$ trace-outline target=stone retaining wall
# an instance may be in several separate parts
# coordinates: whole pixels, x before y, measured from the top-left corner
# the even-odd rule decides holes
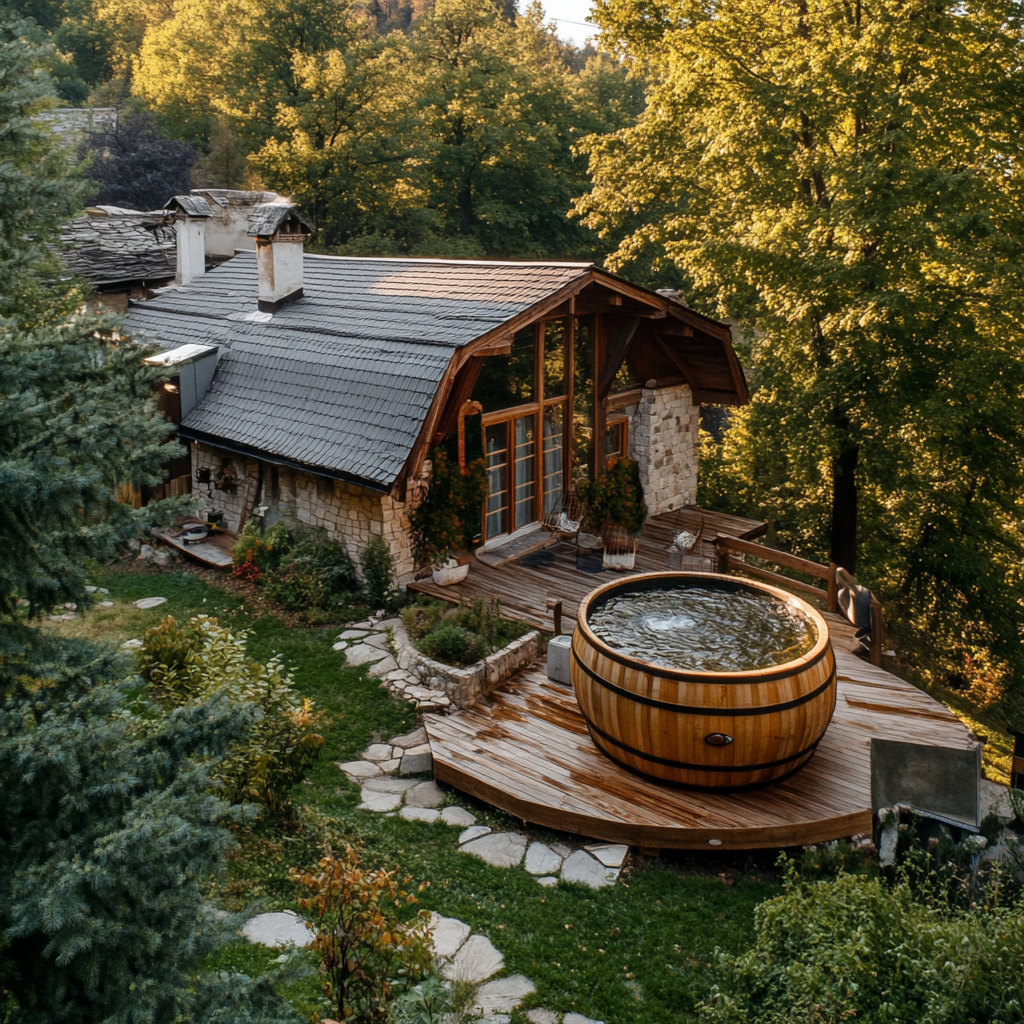
[[[481,661],[464,668],[459,668],[434,661],[416,649],[404,626],[395,626],[393,632],[396,657],[399,667],[417,676],[427,689],[443,691],[455,706],[463,707],[483,697],[536,659],[539,634],[533,630]]]

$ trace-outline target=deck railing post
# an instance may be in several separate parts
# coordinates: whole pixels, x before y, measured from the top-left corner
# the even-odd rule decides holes
[[[728,549],[725,544],[725,538],[720,536],[715,539],[716,561],[716,571],[721,574],[728,574],[729,568],[729,554]]]
[[[829,562],[828,567],[827,590],[827,599],[826,603],[827,611],[834,613],[838,611],[838,592],[837,565],[833,562]]]
[[[552,612],[553,624],[553,632],[555,636],[561,635],[562,629],[563,601],[559,600],[548,600],[546,604],[547,609]]]
[[[882,657],[883,631],[883,611],[881,602],[872,595],[870,611],[871,625],[870,659],[872,666],[881,667]]]

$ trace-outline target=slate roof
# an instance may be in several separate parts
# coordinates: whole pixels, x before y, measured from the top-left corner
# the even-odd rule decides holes
[[[275,202],[256,205],[250,214],[247,233],[249,237],[269,237],[274,235],[287,221],[291,220],[303,226],[307,231],[311,231],[311,226],[298,214],[296,205],[286,202]]]
[[[211,217],[213,212],[208,202],[202,195],[174,195],[164,205],[166,209],[177,208],[187,215],[193,217]]]
[[[304,296],[271,315],[257,312],[256,254],[242,253],[183,288],[166,289],[147,302],[130,305],[128,329],[165,347],[194,343],[221,345],[225,351],[208,393],[182,424],[182,434],[274,456],[385,491],[393,484],[408,459],[454,350],[472,341],[588,273],[592,265],[351,258],[304,255]]]
[[[99,216],[88,215],[74,219],[62,228],[60,238],[64,247],[59,256],[70,270],[100,287],[139,281],[160,282],[174,278],[176,271],[176,239],[174,229],[162,211],[148,213],[106,208],[96,208],[103,211]]]

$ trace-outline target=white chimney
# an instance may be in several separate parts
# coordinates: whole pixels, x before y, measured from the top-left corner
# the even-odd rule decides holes
[[[174,212],[174,227],[176,235],[177,262],[176,267],[176,282],[184,286],[205,273],[205,231],[207,219],[212,215],[212,211],[205,199],[189,195],[172,197],[164,207]]]
[[[280,202],[255,206],[250,217],[248,234],[256,240],[258,283],[258,307],[261,312],[274,312],[287,303],[303,296],[303,254],[304,242],[311,232],[311,228],[299,215],[295,204]]]

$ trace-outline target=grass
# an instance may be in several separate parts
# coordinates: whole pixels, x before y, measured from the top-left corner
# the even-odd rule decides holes
[[[712,985],[714,948],[738,953],[753,940],[753,908],[781,891],[771,866],[724,856],[632,861],[617,886],[597,891],[565,884],[546,890],[522,869],[497,869],[457,850],[457,830],[440,823],[428,824],[356,810],[360,795],[333,762],[355,759],[368,744],[415,728],[415,709],[391,696],[364,668],[345,668],[343,656],[330,648],[338,630],[294,625],[190,572],[141,573],[131,569],[104,570],[93,582],[109,588],[115,608],[93,610],[74,622],[47,623],[49,629],[118,642],[137,636],[169,614],[180,620],[201,613],[216,615],[223,625],[250,630],[249,652],[262,661],[280,652],[293,674],[295,686],[330,715],[323,754],[294,795],[300,826],[287,831],[263,822],[238,831],[239,847],[230,860],[226,877],[211,881],[211,897],[234,912],[256,903],[267,909],[296,909],[288,869],[315,865],[325,840],[341,850],[347,842],[360,849],[365,863],[397,870],[429,885],[421,897],[421,907],[461,919],[491,939],[505,957],[506,973],[525,973],[539,989],[522,1007],[543,1006],[620,1024],[660,1024],[696,1020],[694,1009]],[[208,966],[256,975],[276,967],[278,952],[239,941],[219,951]],[[315,975],[280,983],[279,990],[307,1017],[326,1012]],[[516,829],[551,842],[562,836],[524,828],[522,822],[454,792],[449,797],[496,829]],[[145,596],[164,596],[166,604],[142,613],[129,603]]]

